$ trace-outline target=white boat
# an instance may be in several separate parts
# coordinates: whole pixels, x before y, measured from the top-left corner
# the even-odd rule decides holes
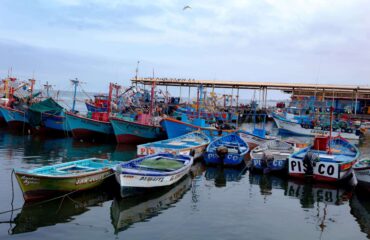
[[[273,118],[276,124],[280,131],[286,132],[290,134],[300,135],[307,136],[313,136],[322,135],[329,136],[330,134],[330,129],[324,129],[321,127],[317,127],[311,128],[302,124],[300,124],[298,120],[291,119],[287,119],[277,115],[273,115]],[[353,140],[359,140],[364,130],[365,129],[361,128],[359,129],[347,129],[349,130],[337,129],[332,131],[332,137],[335,137],[340,136],[346,139]]]
[[[137,155],[140,156],[149,155],[159,153],[171,153],[177,155],[192,155],[196,158],[201,157],[204,151],[210,142],[210,138],[205,134],[201,132],[193,132],[175,138],[159,141],[145,144],[137,145]]]
[[[167,153],[162,153],[158,154],[150,155],[142,157],[120,164],[116,166],[116,179],[121,187],[132,187],[143,188],[160,187],[172,185],[178,181],[189,172],[193,162],[193,157],[186,155],[175,155]]]
[[[287,169],[288,161],[289,156],[293,153],[295,149],[294,146],[288,143],[281,140],[270,140],[264,144],[253,149],[250,154],[252,162],[252,168],[255,169],[264,171],[268,170],[269,171],[282,171]]]
[[[364,187],[369,189],[370,191],[370,159],[362,159],[358,161],[353,167],[356,177],[358,181],[358,184],[363,186]]]
[[[319,181],[334,182],[346,179],[352,175],[352,167],[358,159],[359,155],[359,151],[357,147],[342,137],[337,137],[330,139],[327,137],[316,137],[313,145],[312,145],[292,154],[289,158],[288,170],[291,177],[296,177],[300,178],[311,177],[315,180]]]

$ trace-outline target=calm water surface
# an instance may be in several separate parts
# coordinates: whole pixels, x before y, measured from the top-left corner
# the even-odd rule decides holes
[[[13,168],[30,168],[90,157],[100,157],[118,160],[128,160],[135,157],[136,146],[94,145],[76,142],[71,139],[44,139],[37,137],[13,135],[0,128],[0,212],[11,209],[12,192],[14,193],[14,211],[0,214],[0,239],[152,239],[276,239],[370,239],[370,199],[367,194],[347,188],[340,188],[328,185],[307,184],[276,176],[267,176],[251,173],[243,169],[229,169],[207,168],[199,162],[193,166],[192,174],[172,187],[139,194],[123,199],[118,186],[114,181],[91,191],[77,193],[65,198],[38,205],[26,206],[15,178],[13,178],[14,187],[12,191],[11,174]],[[361,146],[363,154],[370,154],[370,137]]]

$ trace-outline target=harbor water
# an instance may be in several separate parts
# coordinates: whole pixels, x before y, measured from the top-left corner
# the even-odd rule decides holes
[[[250,172],[244,168],[238,169],[224,169],[204,166],[199,160],[193,167],[191,174],[172,187],[124,196],[114,180],[97,189],[72,194],[66,197],[35,204],[24,204],[22,194],[15,178],[11,173],[14,168],[31,168],[90,157],[97,157],[123,161],[131,159],[136,155],[136,146],[107,144],[88,144],[74,141],[70,138],[48,139],[37,136],[26,136],[10,133],[5,129],[0,129],[0,239],[116,239],[223,239],[370,239],[370,194],[347,186],[338,186],[300,182],[283,176],[263,175]],[[359,146],[363,155],[370,155],[370,136]]]

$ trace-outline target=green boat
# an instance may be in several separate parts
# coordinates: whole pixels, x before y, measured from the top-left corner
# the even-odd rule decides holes
[[[118,162],[107,161],[106,159],[91,158],[48,166],[46,166],[30,170],[22,169],[14,169],[16,177],[22,191],[25,201],[33,201],[47,198],[49,197],[82,190],[90,189],[99,185],[107,178],[113,175],[114,169]]]

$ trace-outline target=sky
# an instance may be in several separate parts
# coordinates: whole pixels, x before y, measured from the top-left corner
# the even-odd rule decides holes
[[[139,77],[148,77],[154,75],[158,77],[261,82],[314,83],[370,85],[370,0],[226,0],[135,0],[131,1],[111,0],[0,0],[0,78],[7,77],[10,68],[14,76],[24,79],[35,77],[40,85],[47,81],[57,89],[70,90],[72,87],[68,79],[77,78],[84,82],[85,91],[105,91],[110,81],[126,85],[130,84],[129,79],[135,76],[135,70],[139,61]],[[183,11],[184,6],[192,7]]]

